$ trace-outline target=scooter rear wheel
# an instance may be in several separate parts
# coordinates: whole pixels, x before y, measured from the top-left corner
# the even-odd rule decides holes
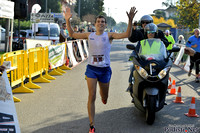
[[[148,101],[146,109],[146,120],[147,124],[152,125],[154,122],[155,118],[156,104],[156,97],[154,96],[148,96],[147,102]]]

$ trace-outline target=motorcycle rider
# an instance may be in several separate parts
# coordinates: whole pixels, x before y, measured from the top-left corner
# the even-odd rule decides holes
[[[142,51],[140,51],[141,54],[155,54],[157,52],[161,52],[159,51],[166,52],[166,50],[162,51],[164,50],[158,50],[157,47],[161,46],[159,45],[163,45],[165,44],[161,43],[160,39],[158,38],[158,29],[156,25],[152,23],[150,23],[145,26],[144,31],[145,37],[146,35],[148,39],[144,39],[138,42],[136,47],[135,51],[133,51],[133,55],[135,52],[139,52],[140,46],[141,48],[142,46]],[[132,79],[133,77],[134,66],[133,68],[132,66],[130,75],[129,79],[130,84],[131,82],[131,88],[128,88],[130,89],[126,91],[132,91],[132,88],[131,90],[133,83],[134,79]],[[159,39],[150,39],[152,38],[157,38]],[[132,99],[132,102],[134,102],[134,99]],[[163,59],[165,58],[167,57],[163,57]],[[162,54],[165,55],[167,54]]]
[[[133,25],[132,32],[131,36],[128,38],[130,42],[136,43],[134,42],[140,41],[144,39],[147,39],[147,36],[145,34],[144,29],[147,24],[152,23],[153,23],[153,18],[149,15],[145,15],[143,16],[142,16],[140,20],[141,26],[143,28],[139,29],[136,29],[137,22],[135,21]],[[167,48],[169,44],[169,43],[163,32],[160,30],[158,30],[157,34],[157,38],[160,38],[163,42]]]
[[[149,15],[145,15],[141,17],[140,21],[142,29],[136,29],[137,22],[134,22],[132,30],[132,34],[131,35],[128,39],[129,39],[129,41],[134,43],[148,38],[147,35],[144,30],[146,25],[150,23],[153,23],[153,18]],[[169,44],[170,44],[166,38],[164,34],[161,30],[157,30],[156,37],[157,38],[161,39],[165,45],[167,48]],[[131,72],[129,78],[129,85],[126,91],[130,91],[130,90],[132,87],[132,71],[133,71],[131,67]]]
[[[151,39],[153,38],[157,38],[158,29],[156,25],[152,23],[146,25],[144,30],[145,34],[146,35],[148,39],[144,39],[138,42],[136,48],[135,52],[136,51],[140,53],[140,55],[147,55],[156,54],[162,52],[166,53],[164,52],[166,52],[166,50],[160,49],[157,48],[160,47],[161,49],[160,45],[164,45],[160,39]],[[165,58],[167,57],[163,57],[163,59]],[[141,49],[141,51],[138,50]],[[166,54],[162,54],[165,55],[166,55]]]

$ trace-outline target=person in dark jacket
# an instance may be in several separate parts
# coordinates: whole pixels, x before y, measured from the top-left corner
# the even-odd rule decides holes
[[[144,39],[147,39],[147,36],[144,31],[144,28],[147,24],[152,23],[153,23],[153,18],[149,15],[143,15],[145,16],[141,17],[140,21],[142,29],[136,29],[137,23],[136,21],[134,22],[131,36],[128,38],[130,42],[136,43],[134,42],[140,41]],[[157,37],[158,38],[160,38],[163,43],[164,43],[167,48],[169,44],[170,44],[166,38],[165,39],[164,33],[160,30],[158,30]]]

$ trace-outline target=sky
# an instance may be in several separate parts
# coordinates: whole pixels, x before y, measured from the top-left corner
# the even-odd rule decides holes
[[[135,6],[137,11],[138,11],[133,20],[133,21],[136,20],[138,21],[142,16],[148,14],[152,14],[154,9],[166,9],[166,7],[164,6],[162,6],[162,2],[166,2],[168,0],[104,0],[104,5],[105,11],[107,15],[113,17],[117,23],[122,22],[128,22],[128,18],[126,12],[127,11],[129,12],[131,7]],[[172,2],[176,1],[177,0],[172,0]]]

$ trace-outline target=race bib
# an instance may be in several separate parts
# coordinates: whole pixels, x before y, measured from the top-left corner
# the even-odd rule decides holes
[[[97,65],[101,65],[105,63],[105,56],[103,55],[92,55],[92,62],[91,60],[92,64]]]

